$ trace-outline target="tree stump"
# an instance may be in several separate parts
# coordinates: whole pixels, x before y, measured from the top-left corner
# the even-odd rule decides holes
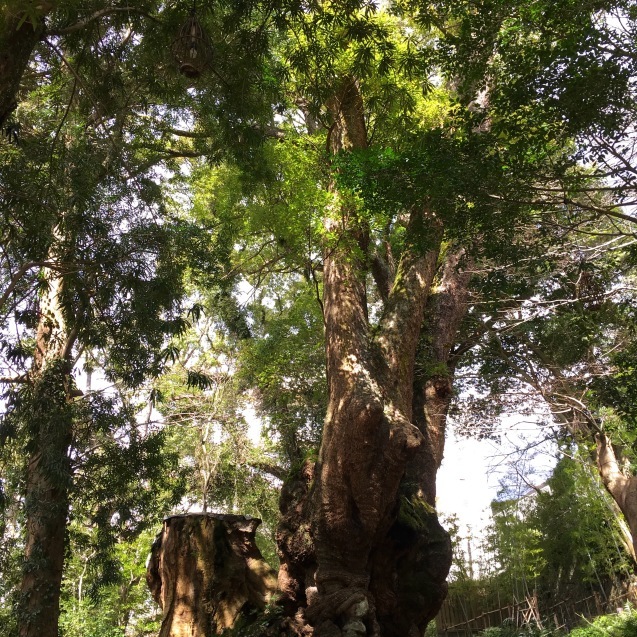
[[[171,516],[165,519],[162,531],[153,544],[146,578],[153,597],[162,608],[163,616],[159,637],[209,637],[233,626],[240,617],[264,609],[276,589],[276,572],[264,561],[255,541],[255,532],[262,520],[245,516],[204,513]]]

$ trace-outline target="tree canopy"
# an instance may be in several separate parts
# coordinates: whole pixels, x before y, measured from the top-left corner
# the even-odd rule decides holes
[[[10,1],[0,11],[0,379],[4,389],[0,433],[1,604],[10,634],[55,636],[131,628],[141,634],[143,612],[130,609],[140,577],[137,557],[149,543],[148,530],[176,507],[244,511],[265,519],[261,548],[281,565],[279,585],[289,634],[344,635],[421,634],[443,600],[452,549],[435,515],[435,476],[442,459],[448,410],[465,409],[470,431],[518,403],[522,386],[551,406],[561,445],[593,449],[604,481],[637,537],[637,507],[627,497],[634,476],[618,452],[631,459],[635,442],[634,373],[635,81],[637,14],[629,1],[486,0],[301,2],[293,0],[181,3],[58,0],[36,4]],[[175,40],[190,13],[189,55],[211,53],[202,68],[180,75]],[[102,594],[113,613],[88,629],[86,610]],[[262,420],[266,439],[257,445],[249,436],[252,413]],[[575,479],[563,460],[554,481]],[[562,570],[580,568],[574,553]]]

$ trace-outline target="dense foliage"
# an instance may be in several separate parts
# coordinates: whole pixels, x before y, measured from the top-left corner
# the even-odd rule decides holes
[[[155,629],[155,611],[143,589],[143,564],[155,527],[168,512],[192,508],[246,513],[264,519],[260,542],[269,561],[276,563],[274,540],[280,482],[318,450],[327,409],[323,291],[325,261],[341,248],[346,210],[367,243],[348,245],[351,260],[368,266],[366,314],[378,332],[389,280],[402,256],[441,247],[431,298],[440,299],[445,264],[454,253],[467,272],[465,309],[443,357],[434,358],[436,334],[426,325],[417,353],[418,383],[444,378],[473,393],[458,408],[470,432],[491,436],[494,415],[520,403],[519,393],[530,391],[551,406],[558,443],[592,448],[594,434],[608,435],[633,461],[636,443],[634,247],[636,12],[629,1],[484,0],[301,2],[284,0],[200,3],[198,15],[213,47],[213,64],[197,81],[178,74],[170,46],[190,6],[147,0],[132,6],[106,0],[23,3],[11,0],[0,12],[0,375],[3,390],[0,428],[0,631],[11,636],[26,619],[24,581],[47,560],[24,554],[39,519],[64,521],[61,633],[67,636],[143,635]],[[614,517],[585,469],[563,457],[545,491],[528,503],[504,500],[494,506],[492,581],[516,597],[538,589],[543,599],[577,596],[590,584],[606,590],[629,570]],[[337,89],[346,79],[361,93],[366,140],[356,151],[329,154]],[[414,238],[408,214],[425,208],[436,221]],[[43,498],[38,482],[59,498]]]

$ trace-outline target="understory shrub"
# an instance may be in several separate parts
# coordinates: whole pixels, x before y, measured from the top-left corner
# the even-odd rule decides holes
[[[607,615],[598,617],[592,622],[571,632],[569,637],[637,637],[637,611],[633,610],[627,611],[617,614]]]
[[[479,637],[567,637],[614,637],[637,637],[637,610],[627,610],[619,613],[601,616],[592,621],[585,620],[586,625],[573,629],[569,634],[558,630],[530,626],[523,628],[517,628],[507,625],[489,628],[480,633]]]
[[[500,627],[492,627],[487,629],[480,633],[479,637],[563,637],[563,633],[554,630],[530,625],[522,628],[518,628],[508,625],[504,625]]]

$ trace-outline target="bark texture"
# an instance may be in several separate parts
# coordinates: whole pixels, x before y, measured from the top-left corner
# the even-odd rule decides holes
[[[418,496],[424,498],[429,505],[435,506],[436,492],[436,475],[443,459],[447,416],[453,394],[453,382],[455,371],[455,363],[452,352],[461,323],[467,313],[469,289],[471,260],[467,258],[463,248],[457,247],[447,249],[438,279],[438,283],[429,298],[426,309],[418,363],[415,375],[414,408],[414,422],[423,434],[425,442],[407,468],[407,481],[416,486]]]
[[[27,467],[25,503],[26,526],[25,558],[21,588],[21,603],[19,619],[19,637],[58,637],[59,600],[64,558],[65,534],[68,511],[68,496],[71,479],[69,448],[72,439],[73,421],[72,405],[73,393],[70,356],[75,336],[66,327],[60,303],[63,283],[62,278],[46,268],[42,274],[48,282],[48,289],[42,296],[32,372],[33,392],[28,424],[31,455]]]
[[[278,576],[278,589],[281,594],[281,603],[288,615],[296,618],[302,626],[303,616],[295,617],[299,609],[304,609],[315,593],[314,578],[317,567],[311,528],[311,512],[309,495],[314,478],[315,461],[308,458],[297,471],[293,471],[283,485],[279,502],[280,514],[276,537],[280,558],[280,566]]]
[[[234,626],[238,619],[264,609],[276,588],[276,575],[263,559],[255,543],[255,532],[261,520],[241,516],[206,513],[175,516],[166,519],[161,533],[153,545],[147,573],[147,581],[154,598],[162,608],[163,616],[159,637],[210,637]]]
[[[433,508],[419,499],[410,499],[400,492],[407,465],[424,443],[423,433],[413,424],[414,364],[427,298],[435,273],[443,229],[433,213],[425,208],[411,210],[407,224],[405,246],[393,280],[382,295],[386,303],[378,326],[372,330],[367,317],[366,278],[373,264],[369,254],[369,231],[352,204],[334,188],[335,206],[326,213],[325,224],[330,240],[324,251],[324,311],[329,402],[320,451],[311,483],[302,476],[293,479],[282,500],[282,524],[278,534],[282,565],[279,580],[284,604],[291,609],[305,604],[304,616],[316,637],[353,637],[357,635],[418,635],[444,599],[444,582],[450,563],[450,545],[446,533],[439,527]],[[333,121],[328,144],[333,153],[367,148],[362,99],[355,79],[345,77],[329,106]],[[409,579],[400,580],[397,567],[402,559],[414,560]],[[407,612],[408,604],[417,604],[426,611]]]
[[[425,308],[420,350],[414,372],[413,421],[423,435],[424,442],[407,465],[400,489],[399,514],[388,536],[389,542],[382,555],[394,563],[393,578],[398,584],[396,591],[396,603],[389,605],[382,623],[386,627],[385,634],[394,637],[401,635],[423,635],[427,625],[436,615],[447,593],[446,579],[451,559],[451,545],[449,536],[440,525],[435,513],[436,479],[443,457],[447,416],[453,393],[453,380],[455,368],[452,352],[460,325],[467,312],[469,283],[471,276],[464,250],[449,248],[444,256],[436,282]]]

